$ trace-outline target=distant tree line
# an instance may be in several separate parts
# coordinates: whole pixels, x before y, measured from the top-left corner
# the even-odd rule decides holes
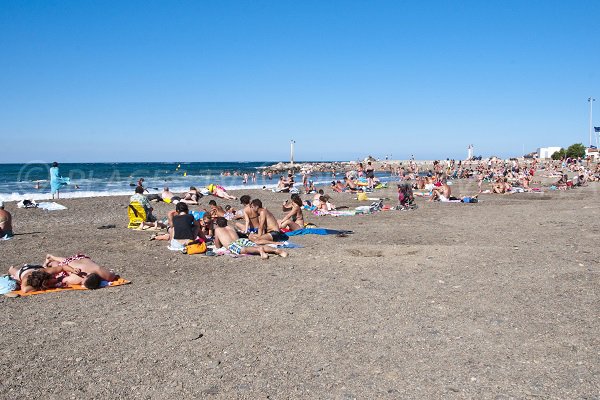
[[[567,158],[573,158],[575,159],[581,157],[581,158],[585,157],[586,147],[581,143],[576,143],[578,144],[573,144],[566,149],[562,148],[551,155],[552,160],[561,160]]]

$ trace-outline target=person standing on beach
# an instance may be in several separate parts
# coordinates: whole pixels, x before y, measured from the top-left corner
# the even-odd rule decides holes
[[[367,181],[368,185],[368,188],[372,190],[374,185],[374,180],[375,176],[374,173],[374,169],[370,160],[367,165],[366,172]]]
[[[50,173],[50,180],[52,200],[56,194],[56,198],[59,199],[59,191],[61,187],[66,185],[70,183],[70,179],[61,177],[60,174],[57,162],[53,162],[52,166],[49,171]]]

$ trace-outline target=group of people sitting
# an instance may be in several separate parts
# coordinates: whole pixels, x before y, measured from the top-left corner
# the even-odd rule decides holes
[[[217,205],[215,200],[209,201],[209,210],[190,212],[188,205],[182,202],[176,204],[175,210],[169,212],[167,219],[167,232],[160,235],[153,235],[150,240],[163,240],[170,241],[171,247],[175,249],[182,248],[191,241],[213,242],[216,248],[224,247],[234,254],[257,254],[264,258],[268,258],[268,254],[274,254],[286,257],[287,253],[280,249],[269,246],[287,240],[288,236],[281,229],[293,230],[300,229],[305,225],[302,213],[302,202],[298,195],[292,195],[292,201],[287,212],[281,220],[277,220],[269,210],[263,207],[262,202],[258,199],[251,200],[250,196],[245,195],[240,198],[240,202],[243,208],[237,211],[230,207],[223,208]],[[232,226],[228,225],[232,220]]]

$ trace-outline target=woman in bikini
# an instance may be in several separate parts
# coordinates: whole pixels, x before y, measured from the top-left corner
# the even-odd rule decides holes
[[[24,293],[52,288],[56,287],[59,283],[56,278],[57,275],[61,273],[79,273],[79,270],[68,265],[64,265],[46,266],[25,264],[25,265],[19,268],[11,266],[8,271],[9,275],[18,282],[20,282],[21,292]]]
[[[298,230],[304,228],[304,220],[302,210],[302,200],[298,194],[291,194],[291,210],[279,221],[279,225],[280,229],[288,228],[292,231]]]
[[[187,204],[196,205],[198,204],[199,200],[202,196],[195,187],[192,186],[181,201]]]

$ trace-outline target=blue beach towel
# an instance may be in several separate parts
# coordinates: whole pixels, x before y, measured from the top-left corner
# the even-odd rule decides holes
[[[305,228],[297,230],[288,232],[285,233],[289,236],[305,235],[310,234],[323,235],[336,234],[334,235],[341,234],[346,234],[353,233],[353,231],[346,231],[336,230],[321,228]]]

